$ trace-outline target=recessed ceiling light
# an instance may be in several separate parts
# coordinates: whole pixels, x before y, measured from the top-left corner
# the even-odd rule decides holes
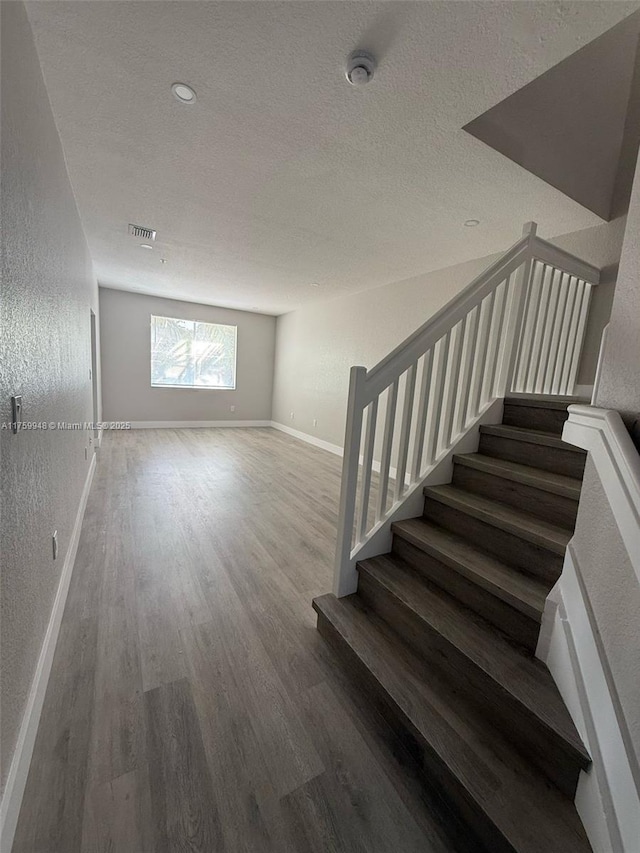
[[[140,244],[140,247],[145,249],[149,249],[152,250],[153,248],[153,246],[149,244]]]
[[[184,83],[176,82],[171,87],[172,92],[178,101],[184,104],[193,104],[196,100],[196,93],[191,87]]]
[[[318,282],[311,282],[310,286],[313,287],[319,287],[320,285],[320,283]]]
[[[479,225],[480,224],[480,220],[476,219],[469,219],[464,222],[464,226],[467,227],[475,227]]]

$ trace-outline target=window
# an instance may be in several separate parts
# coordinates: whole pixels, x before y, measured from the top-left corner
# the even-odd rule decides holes
[[[218,388],[235,389],[237,327],[151,315],[151,386],[195,388]]]

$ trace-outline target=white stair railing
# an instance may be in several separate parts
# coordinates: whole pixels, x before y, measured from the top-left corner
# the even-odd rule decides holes
[[[599,282],[599,270],[536,236],[536,224],[526,224],[522,238],[457,296],[373,368],[351,367],[339,511],[334,592],[340,597],[357,589],[356,561],[362,549],[389,521],[403,502],[480,418],[492,403],[509,391],[554,394],[572,394],[585,332],[591,287]]]

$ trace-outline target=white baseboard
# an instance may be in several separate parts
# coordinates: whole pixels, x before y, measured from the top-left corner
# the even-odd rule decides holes
[[[325,450],[341,457],[343,456],[343,447],[326,441],[306,433],[294,429],[272,420],[269,425],[274,428],[302,441]]]
[[[168,428],[172,429],[189,428],[222,428],[255,427],[271,427],[273,423],[269,420],[228,420],[206,421],[130,421],[131,429],[149,429]]]
[[[562,575],[550,595],[546,605],[539,645],[536,653],[548,666],[592,759],[592,767],[580,774],[575,803],[595,853],[637,853],[640,834],[640,792],[634,769],[635,757],[628,746],[630,738],[611,679],[607,677],[608,667],[597,638],[597,627],[593,622],[580,579],[580,570],[571,542],[567,550]]]
[[[72,533],[61,572],[58,587],[25,709],[8,775],[0,810],[0,850],[9,852],[12,846],[45,696],[77,551],[84,514],[96,464],[96,455],[92,454]]]

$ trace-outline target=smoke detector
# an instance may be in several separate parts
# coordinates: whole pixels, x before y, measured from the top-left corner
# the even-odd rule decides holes
[[[156,241],[156,231],[150,228],[132,224],[128,224],[128,231],[129,235],[148,241]]]
[[[373,79],[375,67],[375,60],[373,56],[366,52],[359,50],[353,52],[348,58],[345,73],[346,79],[351,85],[358,86],[363,85],[369,82]]]

